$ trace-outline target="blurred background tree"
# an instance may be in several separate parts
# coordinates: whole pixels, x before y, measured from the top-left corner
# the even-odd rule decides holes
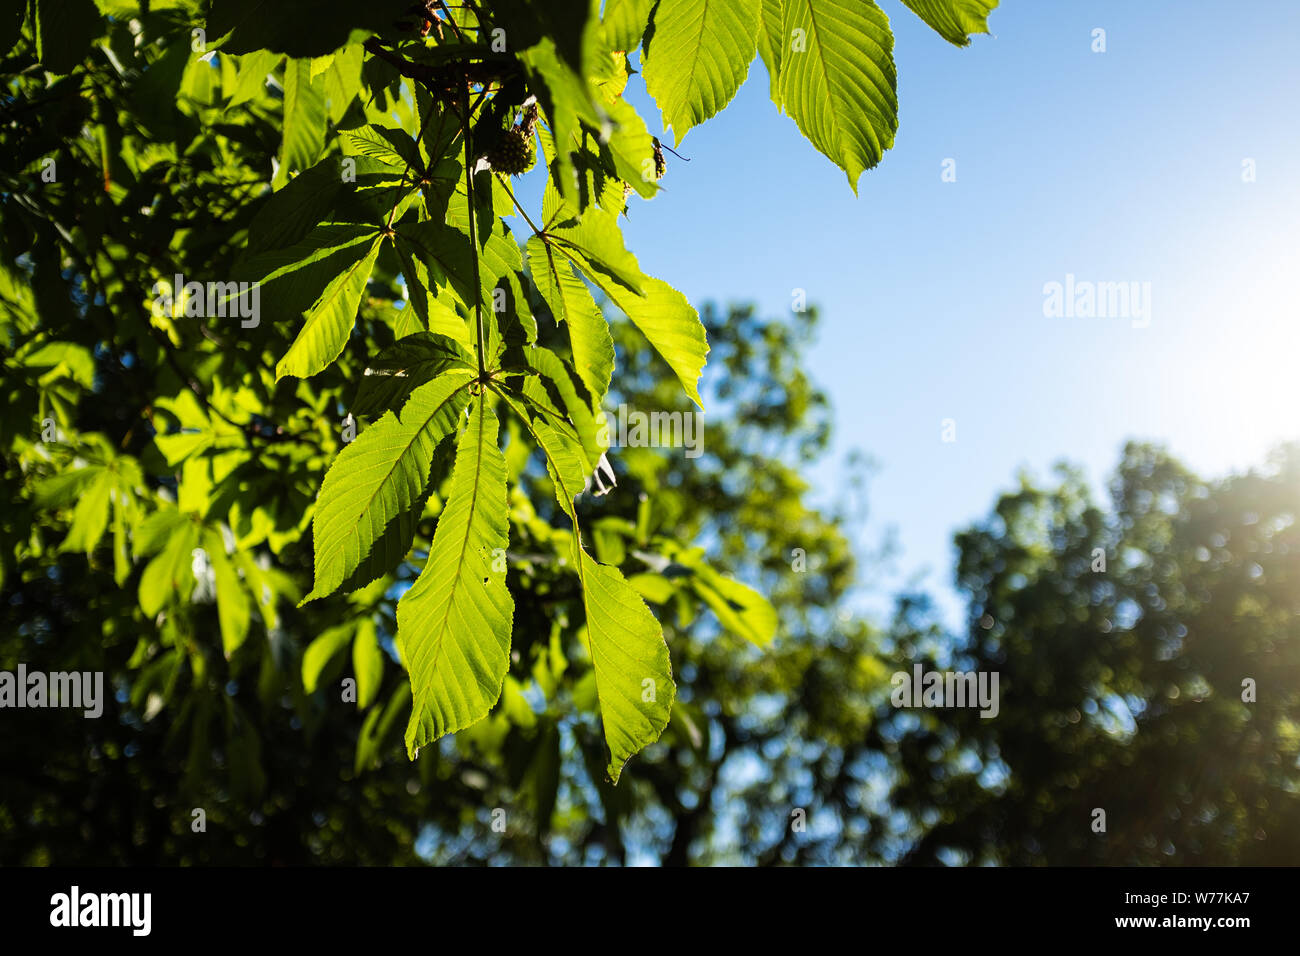
[[[891,755],[895,774],[887,805],[914,822],[913,839],[892,850],[886,837],[873,841],[872,851],[915,863],[1276,865],[1294,863],[1300,850],[1300,618],[1300,527],[1300,448],[1286,446],[1260,471],[1213,481],[1200,480],[1159,447],[1129,444],[1110,484],[1110,508],[1098,507],[1077,472],[1062,467],[1058,485],[1041,488],[1025,477],[1016,491],[1002,496],[987,521],[958,535],[957,583],[971,595],[967,633],[956,638],[926,625],[914,602],[899,613],[890,640],[901,656],[939,665],[1001,672],[1001,709],[996,719],[982,720],[975,711],[898,712],[873,728],[874,746]],[[1092,832],[1093,812],[1106,813],[1106,833]]]

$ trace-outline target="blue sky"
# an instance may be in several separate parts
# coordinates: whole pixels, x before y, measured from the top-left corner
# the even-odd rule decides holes
[[[694,302],[755,302],[767,315],[789,315],[793,288],[802,288],[821,312],[820,335],[807,366],[835,407],[835,456],[810,475],[820,497],[833,497],[847,450],[859,447],[877,461],[863,548],[893,525],[902,551],[891,574],[865,582],[864,606],[885,610],[891,590],[918,581],[938,597],[947,622],[959,624],[961,605],[951,587],[953,531],[983,516],[1022,466],[1042,478],[1063,457],[1084,467],[1099,491],[1128,437],[1161,440],[1196,470],[1211,475],[1262,463],[1270,446],[1300,435],[1300,319],[1292,286],[1300,274],[1300,58],[1294,53],[1300,2],[1247,0],[1229,5],[1198,0],[1005,0],[990,20],[994,33],[961,50],[943,42],[897,0],[879,0],[894,24],[901,119],[896,146],[853,194],[843,173],[815,151],[771,102],[761,62],[726,111],[689,133],[679,148],[692,162],[670,160],[665,193],[651,203],[635,202],[623,232],[644,268],[676,285]],[[1151,283],[1151,323],[1142,329],[1126,318],[1046,318],[1043,286],[1069,274],[1082,281]],[[636,76],[627,94],[657,128],[659,115]],[[941,421],[955,420],[957,441],[941,442]],[[1092,52],[1094,28],[1106,30],[1106,53]],[[942,182],[942,163],[955,159],[957,182]],[[1242,182],[1245,159],[1255,162],[1256,182]]]

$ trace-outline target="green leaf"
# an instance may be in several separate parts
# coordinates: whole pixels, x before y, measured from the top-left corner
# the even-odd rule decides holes
[[[370,712],[358,736],[355,763],[355,770],[358,774],[364,769],[377,761],[379,753],[401,714],[409,708],[411,701],[411,691],[409,683],[403,681],[393,693],[382,710],[376,709]]]
[[[552,250],[539,236],[529,238],[526,246],[530,273],[539,292],[557,321],[566,324],[575,368],[598,405],[609,388],[615,361],[613,340],[607,323],[585,283],[576,274],[568,259]]]
[[[310,694],[316,691],[323,671],[348,643],[357,627],[355,623],[349,622],[326,630],[309,645],[303,655],[301,667],[303,689]]]
[[[585,123],[588,128],[601,128],[602,118],[596,106],[593,92],[586,77],[576,72],[558,57],[554,43],[547,37],[540,43],[517,55],[527,74],[529,87],[536,96],[553,132],[556,154],[551,178],[567,201],[580,209],[589,204],[580,193],[573,153],[583,142]]]
[[[536,341],[537,329],[521,279],[523,263],[520,247],[502,221],[497,219],[490,233],[479,233],[481,248],[479,259],[480,268],[481,294],[486,316],[490,324],[489,356],[496,357],[502,346],[509,344],[502,339],[512,339],[516,345],[530,344]]]
[[[677,560],[692,569],[691,583],[696,592],[715,613],[723,627],[732,633],[760,646],[767,646],[774,637],[779,624],[776,610],[762,595],[747,586],[723,576],[700,560],[679,556]]]
[[[252,53],[237,57],[238,72],[236,81],[226,102],[226,108],[231,109],[265,92],[268,77],[281,57],[265,50]]]
[[[147,516],[135,530],[134,539],[136,554],[142,557],[157,554],[170,545],[191,523],[185,516],[173,508],[163,508]]]
[[[32,7],[34,12],[33,31],[35,35],[37,58],[46,69],[55,74],[69,74],[83,60],[90,49],[92,41],[101,34],[102,17],[92,0],[34,0]]]
[[[248,592],[255,599],[259,613],[268,632],[273,632],[279,625],[278,602],[282,597],[295,602],[301,594],[293,578],[276,569],[260,567],[253,550],[237,550],[232,556],[232,561],[241,572]]]
[[[310,77],[313,80],[330,69],[334,62],[335,54],[331,53],[325,55],[312,57],[310,61]]]
[[[405,130],[375,124],[355,129],[342,131],[342,136],[349,145],[348,154],[372,156],[401,171],[405,171],[408,166],[421,171],[424,165],[415,141]]]
[[[599,565],[584,551],[580,554],[587,633],[610,760],[606,769],[611,781],[617,783],[624,765],[630,757],[658,738],[669,720],[676,687],[672,679],[669,653],[659,624],[643,600],[615,567]]]
[[[182,589],[192,588],[194,582],[192,552],[198,544],[198,527],[191,522],[183,519],[173,526],[166,545],[162,552],[152,559],[142,574],[138,594],[140,608],[146,616],[151,618],[158,614],[169,600],[181,594]]]
[[[893,145],[897,124],[896,74],[892,55],[893,38],[886,15],[871,0],[784,0],[783,35],[787,44],[781,56],[780,104],[815,147],[845,171],[855,192],[860,173],[878,164],[884,152]]]
[[[411,679],[414,706],[404,739],[412,760],[423,745],[482,719],[498,699],[508,667],[513,605],[503,574],[492,569],[496,553],[508,547],[508,531],[505,460],[497,443],[498,423],[483,393],[475,400],[467,428],[460,441],[446,505],[438,522],[426,565],[415,585],[402,596],[397,609],[398,637]]]
[[[288,60],[285,65],[285,117],[283,121],[283,140],[279,154],[279,167],[276,171],[276,181],[283,182],[289,175],[289,169],[307,169],[316,163],[325,147],[325,92],[319,83],[313,83],[311,77],[311,60]]]
[[[251,609],[250,597],[235,568],[227,556],[220,535],[211,533],[206,536],[206,548],[214,577],[218,615],[224,653],[227,659],[243,644],[249,632]]]
[[[642,275],[635,256],[626,249],[615,213],[599,208],[588,209],[578,218],[567,203],[561,201],[555,191],[548,187],[544,194],[543,214],[547,222],[545,232],[548,243],[559,242],[565,254],[574,259],[581,268],[590,275],[596,271],[635,292],[640,292]]]
[[[605,105],[605,109],[612,125],[605,148],[612,160],[615,172],[620,179],[629,184],[644,198],[653,198],[659,188],[654,168],[654,152],[653,139],[647,129],[644,120],[632,104],[620,97]]]
[[[380,238],[379,227],[370,224],[330,223],[316,226],[302,239],[285,249],[258,252],[237,266],[235,279],[258,282],[261,312],[271,315],[303,315],[318,301],[327,287],[366,255],[366,247]]]
[[[466,235],[452,226],[440,222],[427,221],[416,223],[405,223],[395,227],[398,248],[409,249],[410,254],[418,258],[428,271],[417,273],[417,279],[423,283],[426,274],[435,281],[425,287],[450,285],[458,297],[472,310],[475,295],[474,274],[474,250]],[[442,329],[429,330],[450,334]],[[418,290],[411,290],[413,299]],[[459,341],[459,335],[452,335]],[[463,334],[468,335],[467,327]]]
[[[376,235],[367,250],[325,288],[320,298],[305,315],[305,322],[294,342],[276,367],[276,380],[288,375],[307,379],[332,363],[342,351],[355,323],[357,311],[380,249],[381,239]],[[357,245],[350,248],[360,253],[365,247]]]
[[[258,211],[249,227],[249,250],[255,252],[292,246],[305,238],[317,224],[325,218],[342,186],[342,180],[337,160],[331,156],[293,178],[274,193]]]
[[[544,347],[529,349],[527,357],[530,365],[538,374],[525,380],[524,394],[536,409],[546,413],[546,421],[552,425],[564,424],[581,446],[584,457],[584,478],[592,472],[608,448],[608,437],[599,403],[586,394],[579,394],[579,381],[570,365]]]
[[[54,341],[43,344],[30,352],[22,351],[19,356],[23,365],[38,373],[37,383],[43,389],[47,389],[64,379],[86,390],[93,388],[94,382],[95,361],[92,352],[84,346],[66,342]]]
[[[361,620],[358,624],[353,642],[353,668],[357,683],[357,704],[360,709],[367,709],[376,696],[382,683],[384,655],[379,645],[374,621],[367,618]]]
[[[787,45],[783,29],[783,13],[782,0],[761,0],[760,11],[760,26],[757,38],[758,51],[769,74],[770,97],[780,107],[780,72],[782,58]]]
[[[643,63],[646,88],[662,111],[664,129],[672,128],[679,143],[691,128],[714,116],[730,102],[744,80],[757,48],[757,33],[760,20],[760,0],[658,0],[645,41]]]
[[[641,283],[645,294],[638,296],[619,286],[608,284],[605,291],[637,327],[677,376],[688,396],[702,409],[703,405],[698,386],[709,348],[706,333],[696,311],[681,293],[660,279],[644,277]]]
[[[640,44],[647,27],[650,11],[654,4],[654,0],[606,0],[602,20],[608,45],[615,51],[631,52]]]
[[[356,570],[388,525],[410,511],[427,487],[435,447],[443,438],[455,431],[468,398],[466,388],[474,374],[468,370],[452,369],[414,390],[400,417],[390,411],[345,446],[328,471],[322,484],[313,523],[315,562],[315,585],[303,604],[333,592]]]
[[[360,31],[389,29],[410,6],[410,0],[368,0],[363,5],[351,0],[313,0],[309,7],[280,0],[211,0],[207,23],[209,39],[214,41],[230,33],[222,49],[234,53],[248,53],[263,48],[296,57],[317,57],[336,51]]]
[[[370,551],[338,588],[344,592],[363,592],[366,587],[400,566],[410,553],[413,546],[418,524],[423,514],[431,488],[436,480],[439,454],[443,446],[435,446],[433,475],[429,485],[409,508],[399,513],[384,529],[383,533],[372,545]]]
[[[616,217],[601,209],[589,209],[578,219],[572,209],[549,184],[544,194],[543,215],[547,222],[544,238],[549,249],[562,252],[629,317],[675,372],[689,396],[703,408],[697,384],[707,357],[708,347],[706,332],[695,310],[680,292],[660,280],[644,276],[634,256],[625,247]]]
[[[326,121],[326,105],[323,90],[319,84],[313,84],[309,74],[310,60],[288,60],[284,73],[283,125],[282,147],[275,181],[284,182],[290,170],[306,170],[317,162],[323,149]]]
[[[363,47],[359,44],[350,44],[333,56],[329,65],[323,75],[324,89],[328,104],[327,116],[331,124],[337,126],[362,89]]]
[[[515,52],[534,46],[544,39],[553,42],[560,57],[577,75],[586,76],[590,74],[594,32],[599,20],[599,0],[546,0],[545,4],[530,0],[487,0],[495,23],[505,30],[507,47]]]
[[[658,573],[644,572],[628,577],[628,582],[645,600],[660,604],[666,604],[674,596],[675,588],[672,582]]]
[[[537,821],[537,836],[543,840],[550,831],[552,817],[556,803],[562,767],[561,736],[557,724],[549,719],[544,725],[539,737],[534,758],[529,770],[530,785],[535,799],[535,817]]]
[[[605,773],[616,784],[627,759],[659,738],[670,717],[676,686],[672,678],[670,658],[660,625],[635,589],[626,580],[617,568],[596,563],[582,546],[574,500],[585,484],[581,450],[576,441],[543,421],[532,419],[511,399],[506,399],[531,431],[545,455],[558,501],[574,525],[573,552],[579,576],[586,619],[586,631],[609,758]]]
[[[110,497],[113,487],[112,475],[104,468],[83,468],[94,476],[79,492],[68,534],[61,547],[65,551],[77,551],[89,554],[93,552],[106,529],[109,515]]]
[[[113,511],[113,541],[112,546],[114,562],[114,580],[120,589],[129,577],[133,569],[132,559],[127,534],[127,522],[126,509],[116,506]]]
[[[400,339],[384,350],[367,365],[351,409],[354,414],[369,416],[400,408],[414,390],[448,369],[455,367],[474,368],[472,357],[457,348],[454,342],[441,336],[425,332],[419,332]]]
[[[439,292],[429,269],[426,254],[417,249],[405,235],[399,233],[396,248],[400,266],[406,285],[406,291],[409,304],[419,320],[420,327],[425,330],[449,337],[466,348],[473,349],[473,337],[467,322],[454,309]]]
[[[133,512],[135,507],[135,492],[144,477],[132,458],[109,455],[102,457],[102,451],[91,451],[92,463],[67,472],[56,473],[37,483],[33,489],[35,502],[41,507],[55,509],[74,506],[68,532],[59,548],[63,552],[74,551],[92,555],[106,531],[111,513],[114,517],[115,537],[120,537],[119,529],[128,511]]]
[[[949,42],[960,47],[969,46],[971,34],[990,34],[986,18],[998,5],[999,0],[903,0],[904,4]]]

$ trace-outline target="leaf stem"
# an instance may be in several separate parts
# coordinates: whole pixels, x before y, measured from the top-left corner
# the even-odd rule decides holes
[[[497,178],[509,196],[513,204],[533,231],[535,235],[542,238],[546,238],[545,232],[537,227],[521,204],[514,195],[509,186],[507,178],[500,173],[497,173]]]

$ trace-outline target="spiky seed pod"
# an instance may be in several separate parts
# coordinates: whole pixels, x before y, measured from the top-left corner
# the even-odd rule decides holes
[[[521,126],[514,126],[504,132],[499,140],[487,154],[488,162],[494,170],[511,175],[520,175],[528,171],[535,163],[535,144],[532,136],[526,135]]]

